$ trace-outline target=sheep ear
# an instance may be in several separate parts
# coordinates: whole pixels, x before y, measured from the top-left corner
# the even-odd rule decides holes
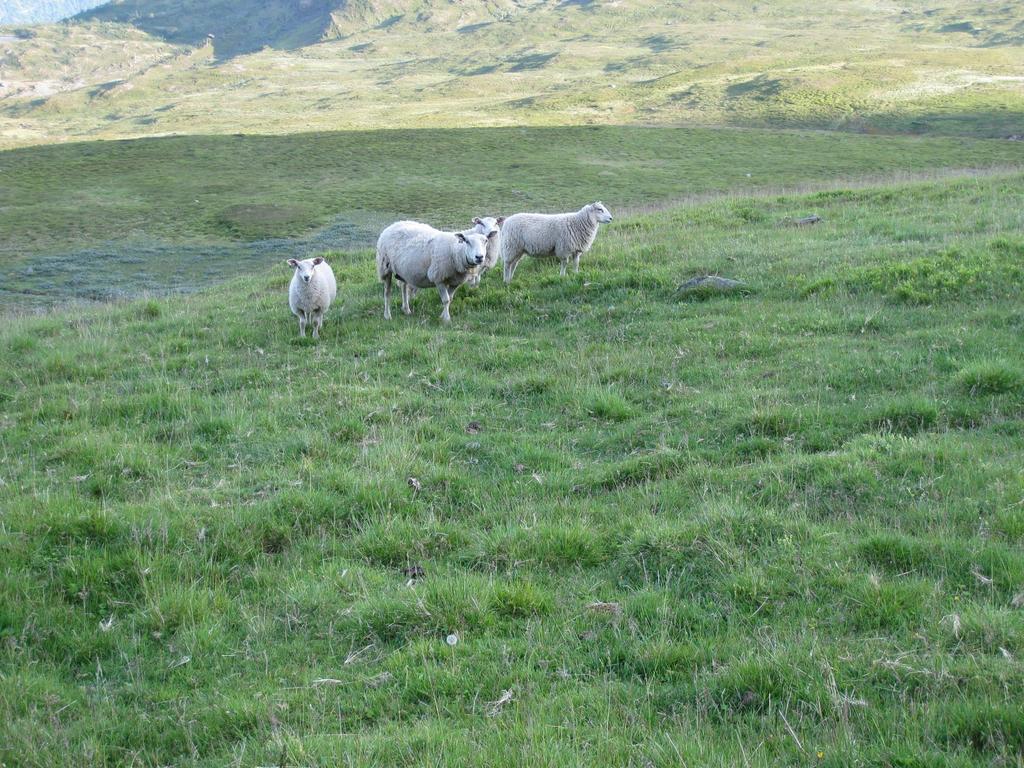
[[[321,257],[318,257],[314,258],[313,263],[314,265],[318,265],[324,263],[324,259]]]
[[[492,239],[498,234],[496,230],[491,230],[487,235],[487,239]]]
[[[506,218],[505,216],[501,216],[496,219],[496,223],[499,227],[501,225],[505,222]]]
[[[473,218],[473,224],[477,225],[482,224],[483,224],[482,220],[478,217]]]
[[[292,267],[297,267],[298,263],[296,259],[292,258],[286,260],[286,264]]]
[[[459,232],[460,233],[456,233],[456,237],[460,242],[464,243],[468,243],[467,239],[463,233]]]

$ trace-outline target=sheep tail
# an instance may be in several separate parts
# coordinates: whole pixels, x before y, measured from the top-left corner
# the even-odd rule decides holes
[[[376,257],[377,272],[379,281],[383,282],[386,276],[392,273],[390,262],[384,250],[378,246]]]

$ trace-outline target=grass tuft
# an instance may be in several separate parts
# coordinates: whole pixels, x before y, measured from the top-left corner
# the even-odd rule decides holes
[[[992,756],[1003,755],[1009,758],[1024,751],[1024,709],[1018,704],[1002,704],[983,701],[967,701],[960,703],[945,705],[936,713],[935,731],[939,740],[953,747],[965,747],[977,752]]]
[[[868,418],[868,423],[873,427],[891,433],[910,435],[934,427],[940,418],[937,406],[927,398],[919,396],[893,398],[873,409]]]
[[[973,395],[996,395],[1016,392],[1024,389],[1024,372],[1018,367],[1004,360],[985,360],[974,363],[960,371],[957,376],[957,381],[960,387]]]
[[[612,421],[626,421],[633,413],[633,408],[622,396],[612,390],[602,390],[598,389],[588,391],[581,394],[579,400],[581,407],[585,413],[597,419]]]

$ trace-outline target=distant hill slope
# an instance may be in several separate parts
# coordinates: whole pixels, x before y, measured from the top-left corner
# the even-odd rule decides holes
[[[297,48],[317,42],[331,29],[333,22],[332,12],[345,5],[343,0],[181,0],[118,0],[83,13],[79,19],[127,23],[169,42],[194,46],[206,42],[210,34],[218,56],[231,56],[256,51],[264,47]]]
[[[29,24],[49,23],[68,18],[101,4],[105,0],[4,0],[0,5],[0,25]]]
[[[420,33],[450,30],[472,21],[492,22],[516,12],[543,13],[547,6],[564,7],[579,3],[517,2],[510,0],[470,0],[454,3],[449,0],[424,0],[414,3],[404,0],[113,0],[80,15],[79,20],[125,23],[175,44],[193,45],[204,44],[211,38],[218,57],[230,57],[257,51],[265,47],[292,50],[326,39],[336,39],[361,31],[386,31],[401,22],[415,25]]]
[[[291,132],[385,127],[602,124],[687,124],[1001,137],[1024,134],[1024,5],[941,0],[927,9],[866,0],[856,3],[826,0],[814,9],[804,0],[753,5],[739,0],[669,4],[645,0],[582,3],[559,0],[424,0],[414,3],[391,0],[125,0],[90,11],[69,24],[33,28],[34,39],[0,38],[0,147],[74,137],[99,138],[178,133]],[[168,52],[155,63],[154,50]]]

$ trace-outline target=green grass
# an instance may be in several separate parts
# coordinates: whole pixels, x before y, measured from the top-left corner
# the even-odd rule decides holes
[[[603,230],[577,276],[560,279],[552,265],[527,260],[510,289],[490,274],[479,290],[458,292],[451,327],[440,327],[437,297],[421,292],[414,317],[384,322],[369,250],[332,255],[341,288],[319,344],[299,341],[286,305],[287,270],[275,268],[194,295],[8,319],[0,334],[0,761],[9,765],[597,765],[1015,765],[1021,760],[1024,687],[1023,305],[1024,177],[1018,175],[714,202],[622,218]],[[705,272],[743,279],[753,292],[688,303],[673,295],[679,282]],[[809,211],[824,218],[815,228],[781,225]]]
[[[124,142],[95,142],[21,149],[0,153],[0,206],[5,220],[0,236],[0,306],[23,306],[67,297],[106,298],[201,285],[314,250],[370,246],[387,222],[411,217],[447,228],[464,228],[474,215],[534,210],[570,210],[600,198],[616,211],[663,206],[673,200],[841,183],[845,179],[940,173],[945,169],[1020,167],[1024,160],[1024,143],[954,138],[871,137],[837,133],[622,127],[578,127],[346,132],[273,137],[245,136],[182,137]],[[928,272],[927,291],[939,290],[948,270],[978,270],[946,251],[924,255],[918,262],[869,270],[856,280],[896,286],[923,285],[916,272]],[[743,223],[768,220],[753,202],[737,209]],[[887,231],[895,225],[880,220],[879,235],[915,240],[916,230]]]
[[[815,128],[856,132],[1001,137],[1021,134],[1024,115],[1024,12],[1018,4],[946,0],[929,6],[790,0],[754,4],[733,0],[668,3],[640,0],[611,2],[461,1],[316,0],[301,6],[279,0],[144,0],[129,0],[93,11],[94,17],[127,23],[93,23],[34,28],[34,39],[7,42],[0,51],[0,146],[175,134],[254,132],[281,134],[315,130],[532,125],[612,124]],[[213,45],[187,46],[205,42],[209,31],[218,35]]]

